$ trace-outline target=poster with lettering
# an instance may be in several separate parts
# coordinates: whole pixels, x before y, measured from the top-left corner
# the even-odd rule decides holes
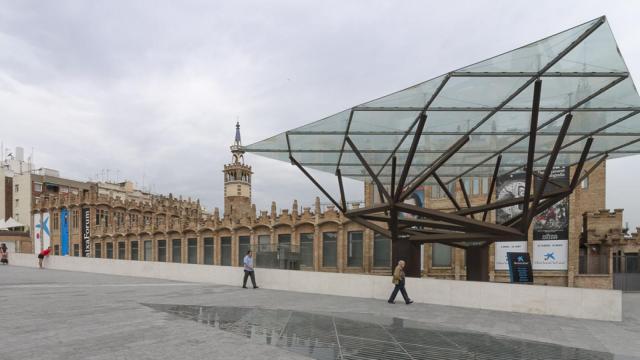
[[[568,252],[568,242],[569,232],[568,228],[569,220],[569,198],[566,197],[535,217],[533,223],[533,260],[532,265],[534,270],[567,270]],[[558,190],[569,185],[569,170],[565,167],[557,167],[552,170],[550,180],[545,187],[545,193],[547,193]],[[534,177],[534,189],[537,189],[541,182],[541,177]],[[543,170],[536,172],[542,177]]]
[[[523,196],[525,187],[525,173],[515,173],[509,175],[498,177],[496,181],[496,194],[497,200],[505,200]],[[494,265],[495,270],[508,270],[509,268],[507,253],[512,252],[527,252],[527,241],[511,241],[507,242],[496,242],[494,246],[495,258]],[[521,214],[523,209],[521,204],[499,209],[496,210],[497,223],[502,223],[512,218]]]
[[[569,206],[569,198],[565,197],[543,212],[537,215],[533,222],[533,240],[568,240]],[[547,193],[559,190],[562,187],[568,187],[569,183],[569,172],[567,167],[556,167],[551,171],[550,180],[545,187],[544,193]],[[534,177],[534,189],[537,189],[541,182],[540,177]],[[539,171],[538,174],[542,176],[543,171]]]
[[[515,173],[504,176],[498,177],[496,184],[496,194],[497,200],[506,200],[521,197],[523,197],[525,192],[525,181],[526,177],[524,173]],[[522,204],[496,209],[496,215],[497,223],[503,223],[513,217],[520,215],[523,210]]]

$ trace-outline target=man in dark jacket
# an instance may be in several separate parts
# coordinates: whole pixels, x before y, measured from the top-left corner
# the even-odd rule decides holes
[[[393,304],[395,303],[395,299],[397,295],[398,291],[400,291],[403,297],[406,304],[408,305],[414,302],[409,298],[407,293],[405,289],[405,272],[404,274],[405,260],[400,260],[393,273],[393,278],[392,282],[395,286],[393,291],[387,303]]]

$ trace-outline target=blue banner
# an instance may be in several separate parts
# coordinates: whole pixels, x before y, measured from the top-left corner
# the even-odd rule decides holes
[[[60,225],[61,237],[61,255],[65,256],[69,254],[69,237],[68,214],[68,209],[62,209],[60,213],[61,227]]]

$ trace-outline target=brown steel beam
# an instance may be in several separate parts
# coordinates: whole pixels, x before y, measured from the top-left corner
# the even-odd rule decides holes
[[[595,164],[591,166],[589,170],[586,171],[584,175],[582,175],[578,181],[578,183],[580,183],[586,178],[601,164],[608,158],[608,154],[605,153]]]
[[[546,181],[549,183],[559,188],[563,188],[567,186],[562,184],[561,184],[550,178]],[[534,171],[533,174],[533,176],[539,179],[542,179],[542,175],[538,174]]]
[[[423,219],[409,218],[403,217],[398,219],[399,225],[420,226],[431,228],[440,229],[444,229],[458,231],[464,231],[464,228],[458,225],[454,225],[446,222]],[[381,215],[363,215],[359,217],[374,221],[388,222],[390,217]]]
[[[412,164],[414,156],[422,134],[426,121],[426,115],[423,111],[420,115],[420,119],[417,125],[416,131],[412,142],[402,171],[400,177],[398,181],[398,189],[392,191],[396,194],[400,194],[403,188],[404,188],[405,182]],[[397,201],[397,197],[394,199]]]
[[[573,176],[572,180],[570,184],[570,189],[573,190],[577,185],[580,178],[580,176],[581,172],[590,150],[592,144],[594,140],[591,136],[590,138],[588,138],[580,158],[579,163],[578,163]]]
[[[340,169],[338,168],[336,171],[336,175],[338,178],[339,187],[341,199],[342,206],[345,211],[347,210],[347,206],[346,202],[345,193],[343,185],[342,177]]]
[[[499,200],[489,204],[481,205],[459,210],[453,213],[455,214],[463,216],[470,214],[493,210],[497,209],[517,205],[524,204],[525,197],[520,197],[516,198]],[[570,190],[566,188],[551,191],[542,195],[542,199],[561,195],[568,195],[570,192]],[[529,202],[533,201],[529,197]]]
[[[471,203],[466,190],[463,179],[459,179],[459,182],[464,199],[467,206],[467,208],[471,208]],[[473,219],[475,219],[475,217],[472,212],[469,216]]]
[[[392,203],[392,199],[384,186],[380,181],[377,175],[373,171],[368,164],[366,160],[357,148],[351,139],[347,135],[346,140],[349,145],[358,158],[362,165],[366,170],[369,174],[372,179],[376,184],[379,190],[387,201],[387,202]]]
[[[451,157],[461,148],[469,141],[469,136],[465,135],[455,143],[434,162],[432,166],[412,181],[404,191],[400,188],[397,189],[402,192],[396,201],[403,201],[414,192],[417,187],[418,187],[428,178],[435,172]]]
[[[367,207],[349,210],[343,213],[348,217],[355,216],[360,216],[366,214],[377,213],[387,211],[390,209],[390,205],[386,204],[381,204],[379,205],[374,205]]]
[[[336,207],[337,208],[344,213],[346,210],[334,199],[333,198],[302,166],[293,156],[290,156],[290,161],[300,169],[307,177]]]
[[[410,241],[435,242],[448,242],[471,241],[485,241],[489,242],[500,241],[517,241],[522,240],[523,235],[497,236],[495,234],[479,233],[452,233],[448,234],[427,234],[410,236]]]
[[[492,233],[500,235],[522,235],[522,233],[516,229],[514,229],[497,224],[493,224],[472,219],[467,218],[456,214],[446,213],[432,209],[424,208],[413,205],[403,203],[399,203],[395,205],[400,211],[410,213],[421,216],[462,226],[466,230]]]
[[[437,174],[435,171],[432,175],[439,185],[440,187],[445,193],[456,209],[456,210],[460,210],[461,208],[454,196],[451,193],[446,185]]]
[[[502,154],[500,154],[497,159],[489,189],[486,202],[486,205],[490,204],[495,188],[496,183],[502,158]],[[489,212],[485,210],[482,217],[482,221],[486,221],[486,218]]]
[[[378,225],[364,219],[358,216],[350,216],[349,219],[376,232],[377,232],[389,238],[390,239],[392,239],[392,235],[390,231]]]
[[[529,205],[529,200],[531,193],[531,189],[534,154],[536,142],[537,129],[542,81],[539,79],[535,81],[534,88],[534,92],[531,117],[528,150],[525,172],[525,183],[523,207],[523,219],[528,219]],[[528,223],[525,221],[521,230],[524,234],[528,233]]]

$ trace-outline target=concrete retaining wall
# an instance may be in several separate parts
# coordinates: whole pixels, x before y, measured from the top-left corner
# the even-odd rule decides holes
[[[409,295],[416,303],[424,303],[482,309],[612,321],[620,321],[622,310],[622,292],[615,290],[608,290],[480,282],[445,280],[422,278],[408,278],[406,284]],[[51,256],[45,260],[45,267],[53,269],[163,279],[179,281],[239,286],[243,275],[242,268],[234,267],[120,260]],[[331,295],[348,296],[386,300],[393,286],[390,277],[370,275],[266,269],[256,269],[257,284],[262,288]],[[12,265],[37,267],[37,259],[35,255],[13,253],[10,260]]]

